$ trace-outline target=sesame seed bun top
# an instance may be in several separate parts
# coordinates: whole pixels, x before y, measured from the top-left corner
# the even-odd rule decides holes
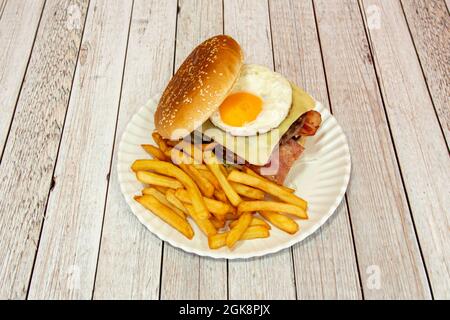
[[[154,116],[156,130],[165,138],[175,140],[182,138],[189,134],[206,121],[224,100],[238,76],[243,62],[243,53],[238,43],[231,36],[217,35],[205,41],[195,48],[179,68],[168,84],[163,93]]]

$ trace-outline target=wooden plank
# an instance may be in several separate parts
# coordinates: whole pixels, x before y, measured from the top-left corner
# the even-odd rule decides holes
[[[246,260],[235,260],[229,261],[229,299],[296,299],[295,284],[292,253],[291,248],[272,255]],[[225,33],[234,37],[241,45],[244,51],[246,63],[257,63],[273,69],[273,58],[269,18],[268,3],[264,1],[233,0],[224,2],[224,19]]]
[[[365,298],[373,299],[380,298],[430,298],[429,289],[400,175],[384,111],[362,18],[358,3],[354,1],[327,1],[319,0],[314,2],[323,54],[331,105],[335,115],[341,124],[348,138],[352,155],[352,178],[347,196],[359,266]]]
[[[346,202],[344,200],[335,213],[332,219],[313,236],[309,239],[293,247],[295,273],[298,299],[361,299],[361,291]],[[325,105],[328,105],[327,87],[322,63],[320,47],[318,39],[312,2],[288,0],[269,1],[275,64],[275,70],[296,83]]]
[[[1,160],[1,153],[5,145],[7,136],[15,109],[16,104],[31,52],[39,23],[39,21],[43,8],[44,0],[28,3],[21,1],[13,1],[6,7],[6,1],[0,3],[0,14],[1,18],[0,23],[0,60],[0,122],[0,162]]]
[[[29,299],[90,299],[92,295],[104,210],[106,191],[121,88],[122,77],[132,5],[132,1],[120,1],[95,0],[91,1],[70,100],[62,139],[54,176],[55,185],[50,194],[43,228],[30,287]]]
[[[164,250],[161,289],[161,299],[227,299],[227,274],[226,261],[203,258],[192,254],[188,254],[165,243]],[[192,50],[196,46],[201,42],[212,36],[223,32],[222,15],[222,2],[218,0],[211,1],[205,0],[180,0],[179,9],[176,40],[176,51],[175,64],[177,68]]]
[[[379,75],[380,85],[406,188],[427,271],[431,282],[434,298],[443,299],[450,299],[450,232],[450,222],[448,218],[448,208],[450,208],[450,160],[446,143],[439,126],[414,47],[400,3],[395,1],[364,0],[363,7],[375,6],[380,9],[383,27],[379,29],[367,29],[377,71]]]
[[[172,74],[173,66],[174,40],[176,20],[177,1],[135,0],[133,10],[120,107],[107,200],[94,295],[94,299],[158,299],[159,295],[162,246],[162,242],[142,225],[131,212],[120,190],[117,173],[117,150],[122,136],[128,123],[134,114],[154,96],[161,93]]]
[[[2,19],[5,7],[6,7],[7,1],[8,0],[1,0],[0,3],[0,20]]]
[[[76,5],[79,9],[81,25],[83,25],[87,8],[87,1],[48,1],[44,11],[22,90],[17,104],[15,116],[0,166],[0,223],[0,236],[2,240],[0,248],[0,298],[25,298],[27,291],[30,277],[51,182],[52,175],[68,101],[83,28],[66,28],[65,12],[69,5]]]
[[[441,125],[447,141],[447,145],[450,146],[450,110],[449,106],[450,88],[449,66],[450,60],[450,19],[447,6],[443,1],[410,0],[406,1],[402,1],[404,12],[423,70]]]

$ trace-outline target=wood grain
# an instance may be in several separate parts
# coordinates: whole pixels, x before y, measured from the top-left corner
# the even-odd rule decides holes
[[[90,4],[77,67],[63,135],[54,176],[55,184],[50,194],[45,219],[30,287],[29,299],[90,299],[92,295],[104,211],[104,207],[114,134],[115,130],[131,11],[132,1],[120,1],[93,0]]]
[[[229,261],[229,299],[296,299],[292,250],[288,249],[269,256],[244,260],[235,260]],[[230,0],[232,1],[224,1],[224,19],[225,33],[234,37],[240,44],[244,51],[245,57],[245,63],[257,63],[273,69],[273,60],[268,5],[266,1]]]
[[[25,73],[33,45],[44,3],[43,1],[34,1],[29,4],[23,1],[12,1],[6,8],[6,1],[0,4],[0,14],[1,18],[0,23],[0,95],[0,162],[1,160],[1,154],[3,150],[14,112],[17,100]]]
[[[128,123],[134,114],[154,96],[161,93],[172,74],[173,66],[174,40],[176,19],[177,1],[135,0],[133,10],[120,107],[107,200],[94,295],[94,299],[158,299],[159,295],[162,246],[162,242],[144,227],[132,213],[120,190],[117,173],[117,151],[122,136]]]
[[[450,160],[446,143],[439,126],[407,25],[399,2],[395,1],[363,0],[363,7],[376,6],[381,9],[382,27],[378,29],[368,28],[370,42],[388,117],[415,223],[435,299],[450,299],[450,222],[448,212],[450,205]]]
[[[68,101],[81,38],[82,30],[77,28],[70,29],[66,27],[66,10],[69,5],[75,5],[79,8],[81,24],[84,22],[88,1],[48,1],[44,11],[22,90],[18,101],[15,116],[0,166],[0,238],[2,239],[0,249],[0,298],[25,298],[35,255],[49,190]]]
[[[447,141],[447,146],[450,146],[450,110],[449,106],[450,86],[449,66],[450,62],[450,18],[447,6],[443,1],[410,0],[406,1],[402,1],[404,12],[423,70],[439,119]]]
[[[2,19],[5,7],[6,7],[7,1],[8,0],[1,0],[0,3],[0,20]]]
[[[163,261],[161,285],[161,299],[227,299],[227,274],[226,261],[200,257],[192,254],[188,254],[165,243]],[[181,0],[179,4],[179,9],[177,26],[175,67],[179,66],[196,45],[210,37],[223,32],[222,13],[222,2],[218,0],[211,1],[207,0]]]
[[[361,292],[358,273],[346,203],[345,199],[335,213],[333,218],[313,236],[293,247],[297,294],[297,299],[356,299],[361,298]],[[318,39],[312,2],[308,1],[280,0],[269,2],[275,63],[275,70],[296,83],[325,105],[329,105],[320,48]]]
[[[150,1],[62,0],[0,1],[0,298],[169,299],[301,299],[450,298],[449,222],[450,160],[448,156],[450,129],[448,65],[450,61],[449,0],[307,0],[188,0]],[[349,139],[353,168],[347,199],[322,229],[293,248],[267,257],[235,261],[213,260],[192,255],[165,244],[145,229],[132,214],[121,193],[116,172],[118,143],[131,117],[151,97],[163,90],[174,69],[201,40],[223,31],[242,43],[247,63],[256,63],[272,67],[304,88],[324,104],[329,104]],[[372,25],[378,13],[380,24]]]
[[[431,298],[425,272],[416,239],[386,119],[360,10],[357,1],[320,1],[314,1],[332,109],[338,121],[342,124],[349,141],[352,158],[352,177],[347,195],[348,201],[365,298],[371,299],[382,298]]]

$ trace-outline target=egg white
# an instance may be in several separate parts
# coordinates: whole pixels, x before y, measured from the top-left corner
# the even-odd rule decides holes
[[[238,92],[246,92],[251,93],[261,98],[263,102],[262,109],[257,118],[241,127],[230,126],[222,121],[219,110],[214,112],[210,119],[214,125],[235,136],[248,136],[265,133],[274,128],[278,127],[288,114],[292,103],[292,89],[288,80],[278,73],[274,72],[268,68],[263,66],[253,64],[249,64],[243,66],[239,77],[231,90],[230,94]]]

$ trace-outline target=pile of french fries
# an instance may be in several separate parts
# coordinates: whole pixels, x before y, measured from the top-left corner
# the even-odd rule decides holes
[[[130,166],[138,180],[145,185],[140,196],[133,198],[147,209],[177,230],[189,239],[194,238],[194,231],[190,224],[192,220],[207,237],[210,249],[216,249],[226,246],[231,249],[240,241],[269,237],[272,225],[289,234],[295,234],[300,227],[292,217],[307,219],[307,202],[294,194],[294,190],[267,180],[247,167],[225,166],[215,157],[213,150],[215,143],[194,145],[186,141],[176,142],[164,139],[155,131],[152,136],[157,146],[151,145],[142,145],[143,149],[154,158],[137,160]]]

